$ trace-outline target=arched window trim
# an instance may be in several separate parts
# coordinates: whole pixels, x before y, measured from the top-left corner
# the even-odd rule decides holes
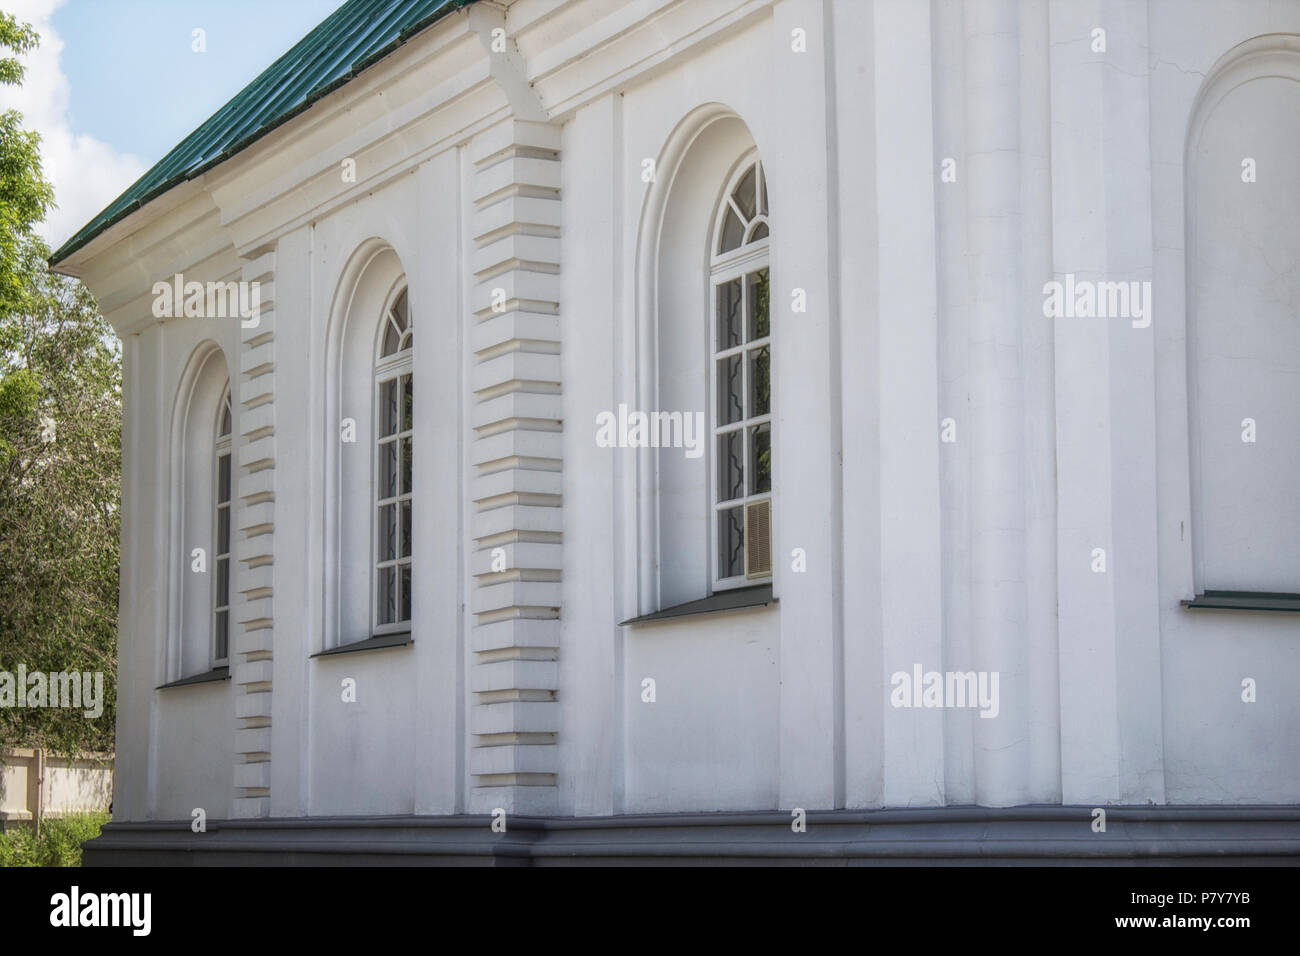
[[[413,515],[413,324],[407,280],[403,277],[396,281],[387,296],[375,336],[373,384],[373,426],[372,457],[370,622],[373,635],[409,632],[411,625],[411,601],[412,549],[410,543]],[[394,392],[391,404],[395,421],[389,426],[384,425],[385,394],[390,383]],[[396,350],[387,351],[386,342],[390,328],[398,337]],[[385,461],[390,462],[392,495],[386,487]],[[384,540],[385,531],[390,531],[393,542],[391,552]],[[387,610],[389,588],[392,592],[392,620]],[[405,316],[399,314],[398,305],[405,307]]]
[[[750,327],[752,299],[756,276],[770,290],[770,237],[768,221],[768,199],[764,171],[756,149],[749,151],[736,163],[718,202],[710,240],[709,323],[710,327],[709,390],[710,413],[709,480],[709,558],[712,587],[715,591],[771,582],[770,509],[760,533],[768,537],[765,563],[745,545],[752,505],[773,500],[771,458],[774,410],[771,398],[771,321],[769,292],[765,335]],[[740,415],[722,424],[720,413],[720,364],[740,357]],[[720,343],[722,288],[734,283],[740,287],[740,343]],[[738,433],[741,459],[739,494],[723,498],[721,486],[722,450],[724,440],[734,447]],[[721,527],[726,512],[732,529],[740,531],[739,573],[724,572]],[[737,190],[752,170],[754,174],[755,215],[747,218],[734,197]],[[750,392],[762,359],[766,359],[767,409],[756,414],[756,395]],[[766,435],[768,461],[765,481],[756,484],[756,438]],[[733,217],[740,223],[742,240],[738,246],[722,251],[724,231]],[[731,544],[728,570],[735,572],[736,545]],[[761,226],[764,234],[756,240],[752,238]]]
[[[211,630],[210,651],[213,667],[226,666],[229,660],[231,626],[230,622],[232,581],[233,488],[234,482],[232,452],[233,420],[230,385],[227,381],[217,409],[214,431],[213,480],[213,557]]]

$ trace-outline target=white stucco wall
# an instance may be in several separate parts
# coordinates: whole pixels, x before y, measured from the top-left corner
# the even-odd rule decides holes
[[[1279,286],[1265,263],[1295,258],[1294,229],[1282,234],[1272,215],[1249,216],[1262,200],[1277,209],[1296,202],[1294,176],[1283,176],[1247,185],[1241,182],[1241,160],[1247,156],[1273,166],[1295,151],[1295,92],[1300,89],[1295,34],[1300,31],[1300,10],[1294,6],[1152,3],[1150,20],[1165,62],[1152,76],[1152,156],[1169,173],[1153,178],[1155,279],[1164,292],[1169,317],[1157,334],[1157,431],[1160,525],[1160,617],[1166,795],[1172,803],[1292,803],[1300,790],[1294,741],[1300,721],[1300,701],[1284,690],[1300,673],[1294,642],[1298,628],[1290,615],[1184,611],[1176,602],[1193,591],[1240,588],[1295,590],[1295,541],[1273,535],[1296,521],[1292,465],[1275,466],[1297,452],[1294,424],[1270,398],[1298,386],[1293,339],[1300,303],[1295,284]],[[1200,420],[1233,425],[1229,436],[1201,434],[1208,442],[1196,450],[1195,343],[1188,321],[1213,323],[1217,336],[1255,314],[1277,335],[1267,376],[1248,366]],[[1208,198],[1241,200],[1236,215],[1246,253],[1222,271],[1200,251],[1227,222],[1203,217]],[[1187,463],[1198,458],[1212,474],[1237,475],[1237,494],[1225,511],[1197,512],[1196,479]],[[1251,555],[1229,567],[1212,525],[1229,520],[1263,532]],[[1280,427],[1259,456],[1251,456],[1260,446],[1241,443],[1241,421],[1254,407]],[[1206,155],[1189,158],[1189,126],[1199,121],[1212,133]],[[1242,680],[1254,679],[1262,691],[1254,704],[1242,704]],[[1234,290],[1213,307],[1207,294],[1216,288]],[[1254,514],[1243,509],[1242,493],[1258,498]],[[1257,335],[1240,340],[1248,356],[1258,343]]]
[[[169,424],[181,369],[204,337],[216,337],[231,369],[241,368],[240,330],[145,318],[146,278],[275,253],[274,687],[269,736],[269,814],[458,813],[475,805],[475,705],[491,699],[476,667],[504,652],[478,644],[476,486],[480,351],[473,295],[484,281],[473,217],[486,180],[478,150],[518,110],[559,126],[561,553],[555,729],[513,728],[530,748],[554,747],[555,809],[566,814],[738,809],[1045,803],[1288,803],[1300,800],[1297,624],[1287,614],[1188,610],[1179,603],[1208,588],[1296,591],[1297,313],[1294,157],[1300,144],[1300,4],[1248,0],[1063,3],[806,0],[665,3],[642,23],[606,0],[518,0],[506,18],[519,57],[490,77],[461,13],[356,80],[389,90],[386,107],[326,101],[229,164],[206,188],[223,224],[194,215],[184,234],[224,250],[212,264],[179,242],[131,276],[109,278],[126,247],[93,245],[82,267],[126,338],[125,487],[116,812],[128,820],[232,811],[237,694],[230,682],[164,691],[169,579]],[[686,222],[709,222],[720,177],[751,144],[763,160],[772,201],[775,603],[766,608],[620,628],[619,621],[697,596],[707,568],[673,502],[699,485],[688,462],[595,445],[595,415],[618,407],[690,411],[704,400],[705,331],[693,340]],[[338,488],[350,482],[336,431],[351,399],[338,381],[336,336],[359,276],[359,254],[389,247],[409,280],[417,343],[417,574],[411,646],[312,659],[339,641],[333,568],[339,545]],[[890,707],[890,674],[923,668],[1001,673],[1000,715]],[[1152,282],[1154,320],[1043,318],[1042,284],[1069,273],[1083,280]],[[333,156],[294,146],[307,141],[363,157],[357,189],[335,195]],[[140,229],[159,231],[195,210],[183,202]],[[1239,421],[1258,407],[1259,443],[1241,444]],[[1257,159],[1259,182],[1240,182],[1240,157]],[[342,679],[356,679],[357,704],[340,702]],[[1256,702],[1241,701],[1243,678],[1259,682]],[[957,441],[938,441],[944,418],[954,419]],[[940,179],[943,158],[956,159],[956,182]],[[1094,28],[1107,29],[1107,51],[1090,48]],[[791,570],[792,549],[804,549],[808,571]],[[644,160],[655,159],[660,178],[643,182]],[[1196,404],[1207,387],[1231,400]],[[1189,154],[1189,128],[1208,138]],[[697,217],[672,212],[684,195]],[[809,310],[790,311],[796,287]]]

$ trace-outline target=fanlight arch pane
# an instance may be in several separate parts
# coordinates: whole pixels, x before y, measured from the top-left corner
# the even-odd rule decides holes
[[[232,423],[231,395],[228,388],[223,399],[218,432],[218,437],[223,438],[231,435]]]
[[[724,199],[715,247],[715,255],[721,255],[735,250],[749,243],[768,238],[766,184],[761,161],[755,161],[741,175]]]
[[[379,357],[385,359],[413,348],[413,329],[410,320],[407,291],[404,287],[386,313]]]

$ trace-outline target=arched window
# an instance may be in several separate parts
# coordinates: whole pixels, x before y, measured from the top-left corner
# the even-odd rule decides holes
[[[215,494],[214,565],[212,611],[212,661],[214,667],[228,664],[229,652],[231,572],[230,566],[232,475],[231,447],[232,443],[232,416],[230,387],[227,383],[219,408],[214,450],[215,468],[214,484]]]
[[[385,308],[379,332],[375,373],[375,475],[374,599],[373,626],[376,634],[409,627],[411,608],[413,449],[413,331],[408,309],[408,298],[405,286],[394,292]]]
[[[232,406],[229,369],[223,350],[209,339],[196,346],[182,373],[172,416],[170,449],[169,536],[172,559],[168,583],[168,635],[164,684],[193,678],[228,667],[231,622],[232,570],[231,541],[235,515],[232,450],[233,435],[238,432],[238,409]]]
[[[769,234],[766,184],[761,162],[750,155],[731,178],[716,214],[711,245],[711,379],[713,452],[711,456],[713,585],[717,589],[751,584],[771,577],[772,428]]]
[[[772,375],[779,375],[779,359],[773,367],[769,300],[770,196],[757,145],[744,121],[719,104],[706,105],[681,122],[665,143],[658,166],[662,173],[646,194],[637,247],[635,352],[638,371],[635,387],[638,405],[664,416],[683,409],[683,423],[691,426],[680,447],[668,442],[637,459],[636,551],[638,566],[637,608],[644,614],[656,614],[707,599],[716,592],[751,586],[756,600],[778,584],[770,556],[772,501],[780,494],[772,458],[778,397],[772,394]]]

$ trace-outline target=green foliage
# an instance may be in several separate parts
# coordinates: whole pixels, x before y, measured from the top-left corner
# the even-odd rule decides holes
[[[75,708],[0,708],[0,743],[43,747],[64,753],[112,751],[115,714],[115,650],[118,590],[121,417],[119,345],[89,291],[79,282],[48,273],[44,263],[49,250],[37,239],[25,241],[19,263],[24,280],[17,311],[0,312],[0,671],[15,672],[21,662],[29,672],[103,671],[104,713],[92,720]]]
[[[22,278],[19,261],[23,253],[23,244],[33,225],[42,221],[54,204],[52,186],[44,177],[39,152],[40,136],[21,127],[22,116],[16,110],[0,113],[0,312],[12,309],[21,296]],[[25,53],[36,47],[39,38],[30,25],[18,23],[14,16],[0,11],[0,52]],[[16,56],[0,56],[0,84],[17,85],[22,81],[24,70]]]
[[[112,750],[115,715],[115,651],[118,586],[121,415],[119,350],[116,339],[88,290],[79,282],[48,273],[49,250],[31,231],[53,205],[52,188],[42,175],[38,136],[22,129],[19,113],[0,113],[0,671],[15,673],[20,663],[30,672],[102,672],[105,702],[100,718],[85,718],[83,709],[0,707],[0,745],[40,746],[63,754]],[[0,11],[0,84],[20,84],[24,70],[17,57],[38,45],[35,30]]]
[[[101,812],[46,819],[42,822],[41,835],[37,840],[33,826],[24,824],[0,834],[0,867],[78,867],[81,862],[81,843],[98,836],[103,825],[109,821],[109,813]]]
[[[37,34],[30,24],[19,24],[14,15],[0,11],[0,48],[19,54],[28,52],[38,45],[39,39]],[[0,57],[0,84],[9,85],[20,85],[24,75],[24,68],[15,57]]]

